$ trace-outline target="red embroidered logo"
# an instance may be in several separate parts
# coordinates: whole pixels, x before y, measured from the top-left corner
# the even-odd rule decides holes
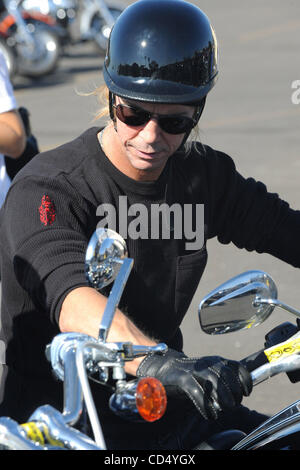
[[[53,203],[48,195],[44,195],[42,198],[41,202],[41,206],[39,208],[40,219],[41,221],[45,226],[50,225],[55,221],[56,216],[54,203]]]

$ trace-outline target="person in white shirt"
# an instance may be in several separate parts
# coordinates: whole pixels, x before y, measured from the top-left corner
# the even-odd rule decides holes
[[[3,203],[10,185],[11,181],[6,171],[4,155],[14,158],[17,158],[21,156],[26,146],[26,136],[23,124],[17,109],[17,105],[4,56],[0,50],[0,208]]]

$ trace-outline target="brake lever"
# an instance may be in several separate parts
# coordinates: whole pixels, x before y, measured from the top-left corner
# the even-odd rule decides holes
[[[130,361],[134,359],[134,358],[141,357],[152,353],[162,354],[168,351],[168,346],[164,343],[160,343],[155,346],[144,346],[134,345],[131,343],[117,343],[119,346],[123,351],[125,356],[124,359],[126,361]]]

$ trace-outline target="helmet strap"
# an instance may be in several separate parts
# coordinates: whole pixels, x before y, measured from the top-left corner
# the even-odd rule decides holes
[[[115,101],[114,95],[113,95],[111,91],[109,91],[109,111],[110,117],[114,122],[115,120],[115,118],[113,109],[113,105]]]
[[[110,117],[113,123],[114,129],[117,133],[116,120],[114,112],[113,106],[115,102],[115,96],[110,90],[109,93],[109,111]]]
[[[201,102],[197,104],[193,117],[194,121],[195,121],[195,125],[194,128],[197,125],[203,112],[205,106],[206,100],[206,95],[201,101]],[[178,150],[180,151],[184,149],[183,148],[191,132],[192,131],[190,131],[186,133],[182,142]]]
[[[197,106],[193,117],[196,122],[197,124],[203,112],[205,106],[206,100],[206,95],[200,102]]]

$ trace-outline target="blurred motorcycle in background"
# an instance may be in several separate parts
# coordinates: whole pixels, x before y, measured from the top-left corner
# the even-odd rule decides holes
[[[120,5],[107,2],[103,0],[21,0],[22,9],[29,13],[37,13],[49,15],[64,29],[63,45],[74,44],[87,41],[94,42],[99,50],[103,53],[106,51],[107,43],[110,34],[111,28],[123,9]]]
[[[53,72],[56,68],[65,46],[77,44],[83,42],[93,42],[101,53],[105,53],[111,29],[116,19],[122,12],[123,8],[116,4],[108,4],[103,0],[0,0],[0,51],[4,54],[11,77],[18,75],[34,78],[38,78]]]
[[[0,2],[0,49],[5,57],[11,79],[15,74],[33,78],[37,78],[52,73],[56,68],[61,54],[60,37],[61,32],[55,21],[50,15],[46,15],[39,12],[28,12],[22,9],[21,2],[14,0],[4,0]]]

